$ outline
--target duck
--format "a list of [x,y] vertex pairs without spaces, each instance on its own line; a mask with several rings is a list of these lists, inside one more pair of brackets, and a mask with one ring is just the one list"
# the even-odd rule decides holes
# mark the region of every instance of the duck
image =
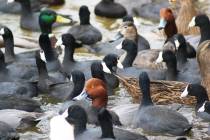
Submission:
[[199,29],[195,27],[194,28],[190,28],[190,30],[188,27],[190,20],[195,16],[199,14],[194,5],[194,4],[193,0],[186,0],[182,1],[179,1],[181,7],[180,8],[176,19],[176,23],[178,31],[178,33],[180,33],[184,35],[196,35],[200,34]]
[[205,121],[210,121],[210,114],[209,114],[205,112],[199,112],[199,110],[203,105],[204,103],[209,101],[208,95],[206,90],[202,85],[196,84],[188,84],[180,96],[182,98],[189,96],[195,96],[197,100],[197,102],[195,106],[195,112],[197,116],[201,118]]
[[[64,53],[64,58],[62,63],[64,72],[68,74],[69,74],[74,70],[79,70],[83,72],[84,72],[86,79],[89,79],[91,76],[91,71],[88,69],[86,68],[90,68],[93,62],[97,61],[96,60],[82,61],[75,61],[74,57],[74,53],[75,49],[80,47],[81,46],[71,34],[67,33],[65,34],[63,34],[56,44],[60,46],[62,46],[63,50],[65,50]],[[118,79],[113,75],[116,71],[116,67],[123,69],[121,68],[123,68],[121,63],[119,62],[118,57],[116,54],[114,54],[110,53],[112,54],[107,54],[100,63],[105,67],[107,68],[105,72],[101,71],[105,76],[108,85],[112,87],[111,89],[118,87],[119,83]]]
[[121,45],[124,39],[129,39],[135,41],[138,46],[138,52],[145,51],[143,50],[148,50],[150,49],[150,45],[147,39],[142,36],[143,35],[138,34],[137,28],[135,24],[134,23],[133,17],[128,15],[123,18],[123,22],[119,29],[119,31],[116,37],[112,40],[108,42],[103,43],[97,46],[96,48],[96,52],[103,55],[106,54],[110,53],[110,50],[115,50],[111,52],[114,53],[118,55],[122,55],[123,53],[124,52],[120,51],[117,49],[116,48],[117,45]]
[[[17,3],[13,2],[15,3],[8,3],[8,0],[2,0],[1,3],[0,7],[0,11],[5,12],[3,13],[8,13],[17,14],[18,12],[18,15],[21,11],[21,6]],[[31,1],[31,5],[32,11],[38,11],[46,5],[41,5],[44,3],[42,3],[38,0],[29,0]]]
[[65,0],[38,0],[45,4],[49,4],[51,6],[60,6],[64,4],[65,4]]
[[95,6],[94,11],[95,15],[103,17],[112,18],[121,18],[127,15],[127,12],[125,8],[119,3],[117,3],[113,0],[102,0]]
[[161,61],[166,63],[167,68],[166,73],[166,79],[164,80],[173,81],[181,81],[190,83],[195,84],[200,84],[201,80],[201,77],[199,73],[196,72],[192,73],[194,72],[190,70],[188,71],[179,71],[177,68],[177,62],[175,54],[172,51],[168,50],[164,50],[162,54],[162,58],[155,62],[157,62],[157,63],[161,62]]
[[90,12],[87,6],[84,5],[80,7],[79,11],[80,25],[76,25],[71,27],[68,31],[67,33],[69,33],[73,35],[77,40],[81,41],[82,44],[89,45],[93,45],[102,40],[102,33],[97,28],[92,25],[91,26],[90,19]]
[[202,14],[195,17],[193,17],[189,24],[189,28],[190,27],[198,26],[200,29],[201,34],[201,38],[199,42],[197,53],[197,59],[200,70],[201,78],[201,85],[205,87],[207,91],[208,95],[210,95],[209,80],[209,73],[208,62],[206,58],[208,58],[209,47],[210,33],[208,31],[210,28],[210,22],[208,16],[204,14]]
[[58,55],[55,48],[53,48],[51,42],[50,38],[50,34],[42,33],[39,37],[39,45],[41,49],[40,54],[41,59],[45,62],[46,62],[48,72],[55,72],[62,71],[62,68],[61,63],[58,58]]
[[169,7],[169,6],[168,2],[161,0],[163,1],[152,1],[148,2],[136,7],[132,7],[134,8],[132,9],[134,14],[141,17],[154,22],[158,22],[159,18],[158,19],[159,12],[162,7]]
[[[63,114],[66,108],[75,104],[77,104],[84,108],[87,113],[88,117],[88,121],[90,124],[94,124],[99,125],[99,122],[97,118],[97,115],[100,109],[100,108],[105,107],[107,106],[108,98],[106,83],[102,80],[98,78],[92,78],[88,80],[87,80],[85,84],[85,86],[82,92],[77,96],[72,99],[76,101],[76,103],[72,104],[72,102],[69,102],[65,104],[64,108],[62,108],[59,112]],[[111,114],[113,118],[113,123],[116,125],[121,125],[121,123],[119,120],[119,116],[118,116],[112,111],[110,111]],[[90,104],[87,102],[91,101],[92,99],[92,103]],[[82,104],[81,102],[82,100]]]
[[14,109],[21,110],[29,112],[42,112],[42,109],[40,108],[41,104],[40,102],[32,99],[28,97],[24,97],[16,95],[0,95],[0,110],[7,109]]
[[[65,114],[62,115],[64,116],[56,116],[50,120],[50,136],[51,140],[57,140],[61,137],[64,138],[64,137],[61,136],[67,136],[63,139],[66,140],[72,137],[76,140],[83,140],[87,139],[87,137],[90,139],[110,139],[110,140],[114,139],[127,140],[127,139],[132,140],[146,140],[148,139],[144,136],[127,131],[119,128],[115,128],[112,123],[112,117],[109,111],[104,108],[100,109],[99,113],[97,117],[100,122],[100,127],[96,127],[92,128],[93,127],[87,127],[87,118],[88,118],[85,110],[81,107],[77,105],[76,105],[69,107]],[[61,130],[56,126],[62,127],[62,129],[65,125],[66,130],[68,129],[68,131],[57,131],[55,130]],[[68,133],[68,135],[63,133],[67,133],[66,132]]]
[[189,122],[184,116],[177,112],[166,108],[154,105],[151,99],[150,94],[150,80],[147,73],[146,72],[142,72],[139,76],[139,85],[141,89],[143,97],[142,98],[139,108],[139,110],[133,119],[133,127],[136,128],[142,128],[145,132],[161,134],[170,134],[176,136],[180,136],[185,135],[192,129],[192,125]]
[[42,113],[34,112],[29,112],[21,110],[11,109],[2,109],[4,110],[0,110],[0,113],[2,117],[1,117],[0,121],[3,122],[7,123],[8,124],[14,129],[22,130],[26,129],[35,125],[40,121],[39,118],[43,115]]
[[118,69],[117,71],[117,75],[121,77],[131,77],[138,78],[140,72],[143,71],[147,71],[151,79],[156,80],[164,80],[165,78],[165,71],[163,70],[157,70],[142,68],[136,67],[132,65],[137,55],[137,45],[133,40],[125,39],[120,45],[116,46],[117,49],[121,49],[125,51],[125,54],[120,57],[119,60],[122,64],[123,65],[123,69]]
[[15,129],[14,129],[8,124],[4,122],[0,122],[0,138],[2,139],[9,140],[10,139],[15,140],[19,140],[20,136],[19,135],[16,131]]
[[31,9],[31,5],[30,0],[10,0],[7,2],[11,3],[16,2],[20,3],[21,7],[21,13],[20,26],[23,30],[24,29],[32,31],[40,31],[43,33],[50,32],[51,34],[52,30],[52,27],[56,26],[55,22],[60,23],[62,24],[57,24],[57,26],[60,25],[67,25],[71,24],[73,20],[69,18],[67,18],[59,14],[58,14],[52,10],[49,9],[43,10],[40,12],[33,12]]
[[[134,63],[135,66],[138,67],[150,68],[155,69],[164,69],[164,67],[159,65],[155,64],[155,61],[162,52],[162,50],[174,50],[175,46],[174,37],[178,32],[177,31],[177,27],[175,22],[175,18],[173,14],[171,9],[167,8],[162,8],[160,11],[160,20],[159,27],[157,27],[161,30],[164,29],[164,32],[166,36],[166,39],[163,46],[161,50],[154,49],[148,50],[146,50],[139,52]],[[187,51],[185,55],[188,57],[186,58],[195,58],[196,56],[196,52],[193,46],[189,43],[185,41],[186,43],[186,49]],[[145,61],[145,56],[147,61],[146,63],[141,63]],[[180,33],[179,35],[181,35]]]

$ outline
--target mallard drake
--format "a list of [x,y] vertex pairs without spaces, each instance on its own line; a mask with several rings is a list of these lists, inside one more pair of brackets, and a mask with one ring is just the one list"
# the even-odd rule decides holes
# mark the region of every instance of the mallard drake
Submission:
[[[178,14],[176,20],[176,24],[178,29],[178,33],[180,33],[184,35],[193,35],[200,34],[200,33],[199,29],[195,27],[190,29],[188,29],[188,25],[190,21],[194,16],[198,15],[198,13],[195,7],[195,5],[193,1],[194,0],[179,0],[177,1],[180,3],[180,7],[181,6],[178,12]],[[172,1],[175,2],[176,2],[177,0]]]
[[191,22],[189,23],[189,27],[198,26],[200,29],[201,34],[201,38],[199,44],[197,52],[197,60],[199,65],[201,77],[201,85],[203,85],[206,89],[209,96],[210,96],[209,79],[210,79],[209,66],[210,65],[208,60],[209,54],[210,48],[209,50],[210,37],[210,33],[208,32],[210,29],[210,22],[208,16],[203,14],[192,18]]
[[79,10],[80,25],[76,25],[71,27],[68,31],[68,33],[72,34],[76,39],[82,42],[82,44],[91,45],[92,45],[102,40],[102,35],[100,31],[92,25],[90,23],[90,12],[87,6],[81,6]]
[[40,12],[33,12],[31,9],[31,4],[29,0],[9,0],[9,3],[16,2],[20,3],[22,8],[21,7],[21,12],[20,27],[24,29],[35,31],[42,31],[42,33],[51,33],[52,31],[52,26],[54,27],[59,25],[60,24],[54,24],[55,22],[59,23],[63,23],[60,25],[67,24],[68,25],[72,23],[72,19],[69,19],[62,16],[51,10],[44,10]]
[[95,7],[94,11],[97,16],[100,16],[110,18],[120,18],[124,17],[127,13],[126,9],[119,3],[117,3],[113,0],[101,0]]

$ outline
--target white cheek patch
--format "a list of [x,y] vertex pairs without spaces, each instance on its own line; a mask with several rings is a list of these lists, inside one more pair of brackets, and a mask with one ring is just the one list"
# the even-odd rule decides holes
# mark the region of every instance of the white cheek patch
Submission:
[[50,38],[55,37],[55,34],[51,33],[47,36]]
[[116,49],[119,49],[117,50],[122,49],[122,41],[120,44],[116,46]]
[[133,16],[134,23],[136,26],[140,26],[140,24],[135,16],[134,18]]
[[1,28],[0,31],[0,35],[4,35],[5,33],[5,32],[4,28]]
[[163,60],[162,56],[163,52],[161,51],[160,50],[158,57],[155,62],[155,64],[161,63]]
[[45,62],[46,63],[47,63],[46,58],[44,53],[45,52],[41,50],[40,52],[40,56],[41,60]]
[[180,45],[179,41],[177,40],[175,40],[176,51],[177,49],[178,51],[178,49]]
[[117,67],[121,69],[123,69],[124,68],[121,62],[118,60],[117,63]]
[[205,110],[205,106],[206,102],[204,102],[204,103],[198,110],[198,112],[204,112]]
[[7,0],[8,5],[9,3],[13,3],[15,1],[13,0]]
[[195,17],[193,17],[188,26],[189,27],[194,27],[196,25],[195,21]]
[[111,73],[110,69],[106,66],[105,62],[101,62],[103,69],[104,72],[107,73],[111,74]]
[[182,98],[187,96],[188,94],[188,86],[190,85],[187,85],[185,89],[182,93],[180,97]]
[[83,42],[79,40],[74,41],[79,44],[81,44]]

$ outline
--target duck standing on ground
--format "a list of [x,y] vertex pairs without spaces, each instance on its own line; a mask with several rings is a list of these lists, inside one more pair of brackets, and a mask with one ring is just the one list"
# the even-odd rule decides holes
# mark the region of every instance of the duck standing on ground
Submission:
[[127,13],[126,9],[120,4],[115,2],[113,1],[115,0],[101,0],[95,7],[94,11],[97,16],[100,16],[110,18],[120,18],[124,17]]
[[81,6],[79,10],[80,25],[76,25],[71,27],[68,31],[68,33],[72,34],[75,38],[76,39],[82,42],[82,44],[91,45],[93,45],[99,41],[103,40],[102,39],[102,35],[100,31],[92,25],[90,23],[90,12],[87,6]]

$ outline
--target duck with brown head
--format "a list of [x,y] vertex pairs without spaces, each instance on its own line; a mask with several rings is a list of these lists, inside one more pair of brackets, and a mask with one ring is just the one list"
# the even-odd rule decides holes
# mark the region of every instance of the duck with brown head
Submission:
[[176,24],[178,29],[178,33],[180,33],[184,35],[195,35],[200,34],[200,32],[198,28],[196,27],[189,29],[188,26],[189,23],[192,18],[193,17],[197,15],[198,13],[195,7],[195,2],[192,0],[175,0],[172,2],[176,2],[180,3],[180,7],[181,6],[178,13],[176,20]]

